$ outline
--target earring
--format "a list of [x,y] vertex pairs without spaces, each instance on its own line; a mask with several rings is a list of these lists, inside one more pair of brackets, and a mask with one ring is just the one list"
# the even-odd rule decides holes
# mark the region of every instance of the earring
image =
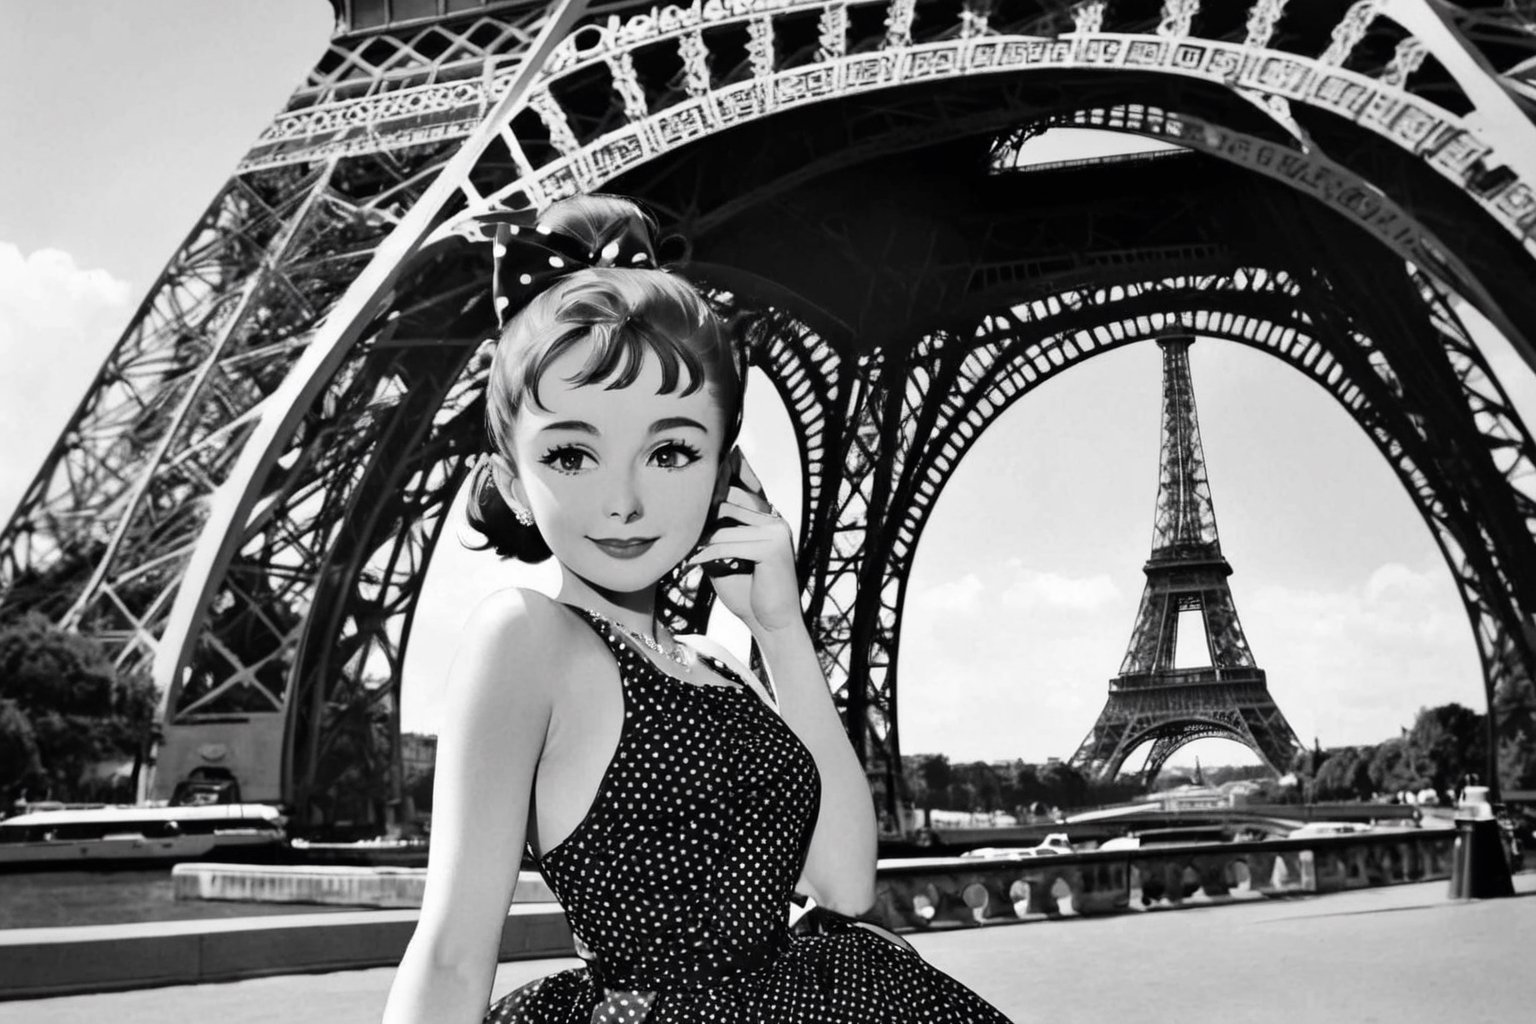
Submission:
[[511,503],[510,508],[517,521],[524,527],[530,527],[535,523],[531,511],[520,504],[515,503]]

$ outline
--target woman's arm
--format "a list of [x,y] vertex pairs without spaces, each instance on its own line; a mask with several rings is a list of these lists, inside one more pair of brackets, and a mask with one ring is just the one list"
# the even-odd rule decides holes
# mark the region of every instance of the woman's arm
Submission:
[[790,528],[763,496],[761,482],[744,458],[740,459],[740,486],[731,486],[719,508],[721,518],[741,525],[720,528],[684,564],[697,564],[728,557],[752,561],[752,574],[716,577],[712,584],[722,602],[750,628],[778,695],[781,715],[813,755],[821,778],[821,802],[800,885],[821,905],[848,915],[860,914],[873,904],[877,846],[875,809],[866,777],[839,719],[802,613]]
[[520,866],[535,769],[543,746],[551,710],[549,667],[559,663],[549,648],[562,631],[548,621],[554,611],[511,589],[491,596],[473,611],[448,676],[446,708],[436,757],[431,845],[421,916],[393,983],[384,1014],[384,1024],[479,1024],[487,1008],[501,937]]
[[877,824],[869,785],[834,706],[822,668],[802,619],[778,630],[756,629],[753,634],[779,700],[781,715],[813,755],[821,777],[821,801],[800,884],[820,905],[844,914],[857,915],[873,905],[877,846]]

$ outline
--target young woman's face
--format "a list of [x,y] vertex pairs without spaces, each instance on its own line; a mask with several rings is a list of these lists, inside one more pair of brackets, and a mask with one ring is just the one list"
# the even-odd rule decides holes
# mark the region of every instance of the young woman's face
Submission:
[[629,387],[607,391],[604,380],[576,387],[567,381],[585,365],[591,351],[591,343],[576,346],[550,365],[538,385],[540,405],[528,400],[514,421],[515,493],[531,510],[540,531],[558,562],[591,586],[615,593],[633,593],[653,584],[690,553],[699,540],[709,509],[723,446],[724,416],[708,389],[657,394],[663,377],[659,359],[649,354],[637,379]]

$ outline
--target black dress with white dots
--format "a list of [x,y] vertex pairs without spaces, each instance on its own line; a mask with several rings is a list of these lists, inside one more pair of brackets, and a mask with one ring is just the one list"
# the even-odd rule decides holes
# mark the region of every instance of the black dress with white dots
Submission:
[[493,1024],[1009,1024],[995,1008],[909,950],[850,922],[810,935],[789,932],[787,909],[819,806],[820,780],[811,755],[781,719],[723,665],[710,663],[732,686],[694,684],[663,672],[597,616],[579,610],[617,657],[625,710],[620,739],[589,811],[570,836],[543,854],[538,867],[563,907],[587,966],[556,973],[519,988],[493,1005],[484,1020]]

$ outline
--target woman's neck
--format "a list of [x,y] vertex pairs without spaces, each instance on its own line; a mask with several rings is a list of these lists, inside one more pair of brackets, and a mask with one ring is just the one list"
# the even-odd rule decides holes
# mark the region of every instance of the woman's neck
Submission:
[[657,639],[656,634],[660,628],[655,616],[656,602],[656,585],[634,592],[616,592],[597,587],[567,571],[562,570],[562,584],[557,595],[557,600],[596,612],[629,629]]

